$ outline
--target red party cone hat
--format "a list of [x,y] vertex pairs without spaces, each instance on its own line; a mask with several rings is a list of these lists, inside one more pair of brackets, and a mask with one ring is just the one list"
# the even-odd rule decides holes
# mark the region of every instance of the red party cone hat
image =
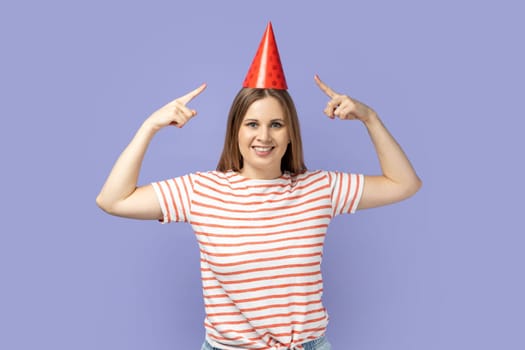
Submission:
[[269,22],[258,49],[243,84],[243,87],[252,88],[259,88],[287,90],[287,85],[279,54],[272,27],[271,22]]

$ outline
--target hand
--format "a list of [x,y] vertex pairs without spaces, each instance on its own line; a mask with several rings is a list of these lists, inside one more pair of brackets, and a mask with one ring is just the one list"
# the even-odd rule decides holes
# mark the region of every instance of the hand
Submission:
[[332,119],[336,117],[343,120],[352,120],[356,119],[366,123],[375,113],[370,107],[346,95],[339,94],[333,90],[322,81],[320,79],[318,75],[315,75],[314,80],[319,87],[330,99],[324,111],[327,116]]
[[146,121],[152,125],[154,129],[158,130],[169,125],[173,125],[181,128],[192,118],[197,114],[196,110],[188,108],[187,104],[197,96],[204,91],[207,85],[204,83],[194,90],[181,97],[178,98],[170,102],[153,113]]

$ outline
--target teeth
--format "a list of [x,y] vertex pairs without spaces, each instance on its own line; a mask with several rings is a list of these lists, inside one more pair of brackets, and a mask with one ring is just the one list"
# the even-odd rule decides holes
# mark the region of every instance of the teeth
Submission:
[[273,148],[271,147],[259,147],[255,146],[253,147],[256,151],[265,152],[269,151]]

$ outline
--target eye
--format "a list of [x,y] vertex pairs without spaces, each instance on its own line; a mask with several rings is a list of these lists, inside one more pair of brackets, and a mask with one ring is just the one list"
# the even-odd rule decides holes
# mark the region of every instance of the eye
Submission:
[[272,122],[271,127],[274,128],[279,128],[283,127],[283,124],[280,122]]
[[257,123],[253,121],[249,122],[248,121],[245,125],[251,128],[253,128],[257,127]]

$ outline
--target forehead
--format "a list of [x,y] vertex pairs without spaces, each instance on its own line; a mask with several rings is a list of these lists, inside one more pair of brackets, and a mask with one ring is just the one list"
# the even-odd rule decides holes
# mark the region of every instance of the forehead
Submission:
[[245,115],[243,119],[249,118],[260,119],[285,119],[286,115],[280,103],[276,98],[272,97],[265,97],[265,98],[257,100],[251,104],[247,110]]

